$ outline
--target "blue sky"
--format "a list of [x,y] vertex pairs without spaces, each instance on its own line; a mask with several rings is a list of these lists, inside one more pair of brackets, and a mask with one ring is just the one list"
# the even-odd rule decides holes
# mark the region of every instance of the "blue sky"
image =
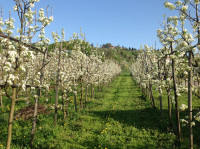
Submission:
[[[51,25],[46,28],[46,34],[52,41],[51,34],[52,31],[56,31],[60,33],[62,28],[65,28],[66,36],[67,40],[72,36],[74,32],[79,32],[80,27],[83,27],[82,32],[85,32],[87,41],[95,45],[100,45],[108,42],[114,45],[118,45],[128,47],[133,47],[139,49],[141,44],[147,44],[150,46],[155,45],[155,41],[157,41],[157,48],[161,47],[160,46],[158,39],[156,35],[156,30],[160,28],[160,24],[163,20],[163,14],[171,15],[172,13],[163,6],[165,0],[40,0],[40,2],[36,4],[36,7],[39,11],[39,8],[45,8],[48,4],[53,7],[53,11],[54,21]],[[8,10],[12,10],[12,6],[14,5],[14,0],[0,0],[0,5],[2,5],[4,13],[4,19],[8,19]],[[16,18],[16,12],[12,12],[17,24],[19,18]]]

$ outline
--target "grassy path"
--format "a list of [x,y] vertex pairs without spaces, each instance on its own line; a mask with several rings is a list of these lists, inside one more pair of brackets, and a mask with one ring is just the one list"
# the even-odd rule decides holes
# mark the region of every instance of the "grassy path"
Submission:
[[103,97],[96,99],[90,103],[90,108],[86,111],[84,115],[78,117],[77,121],[72,121],[68,123],[66,130],[69,137],[63,136],[67,142],[65,145],[69,148],[90,148],[88,149],[97,148],[109,149],[144,148],[171,148],[174,141],[174,135],[166,132],[166,126],[161,123],[157,113],[150,108],[150,103],[143,98],[141,93],[133,81],[129,73],[123,73],[111,83],[111,87],[106,89]]

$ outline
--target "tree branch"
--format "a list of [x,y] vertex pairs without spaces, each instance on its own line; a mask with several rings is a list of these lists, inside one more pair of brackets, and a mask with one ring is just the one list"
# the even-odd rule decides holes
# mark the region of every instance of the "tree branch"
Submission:
[[[25,43],[20,43],[23,45],[30,48],[30,46],[32,50],[33,49],[39,52],[44,54],[46,52],[44,52],[38,48],[36,47],[34,47],[29,44]],[[14,41],[19,43],[20,41],[19,40],[12,37],[10,37],[1,33],[0,32],[0,37],[7,38],[8,38],[12,41]],[[46,56],[50,57],[52,56],[48,55]]]

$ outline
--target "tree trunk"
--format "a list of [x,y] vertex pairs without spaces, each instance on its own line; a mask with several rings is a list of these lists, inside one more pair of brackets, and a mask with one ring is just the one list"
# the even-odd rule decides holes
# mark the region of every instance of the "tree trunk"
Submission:
[[160,106],[160,113],[162,119],[163,117],[163,111],[162,100],[162,96],[160,91],[159,90],[159,94]]
[[85,105],[85,109],[87,105],[87,103],[88,91],[88,84],[86,87],[86,92]]
[[66,102],[66,107],[65,114],[65,118],[69,117],[68,116],[68,109],[69,105],[68,107],[69,102],[67,97]]
[[151,94],[150,100],[151,98],[152,103],[152,107],[155,108],[155,102],[153,94],[152,85],[149,81],[150,90]]
[[93,84],[92,86],[92,99],[94,99],[94,90],[95,86]]
[[66,117],[65,106],[65,100],[62,96],[62,105],[63,117],[63,121],[64,121]]
[[193,149],[193,136],[192,121],[192,54],[191,52],[193,51],[190,51],[189,54],[188,65],[190,68],[188,75],[188,100],[189,116],[189,131],[190,145],[190,149]]
[[148,97],[148,88],[146,83],[146,86],[145,91],[146,97]]
[[62,41],[61,43],[61,47],[59,49],[58,61],[58,65],[57,68],[58,66],[57,70],[56,83],[56,90],[55,105],[55,112],[54,121],[54,125],[58,124],[57,123],[57,115],[58,107],[57,109],[58,103],[58,96],[59,88],[59,84],[60,80],[59,82],[60,76],[60,61],[61,57],[62,45]]
[[76,94],[74,94],[74,99],[75,111],[75,112],[79,111],[77,109],[77,103],[76,98]]
[[158,75],[160,83],[159,90],[159,94],[160,108],[160,115],[162,119],[163,117],[163,112],[162,107],[163,109],[162,100],[162,93],[161,92],[162,88],[162,84],[161,71],[161,67],[160,60],[158,60],[158,71],[159,69]]
[[198,96],[200,93],[200,89],[199,84],[200,86],[199,81],[199,75],[197,73],[197,84],[198,92]]
[[172,116],[171,111],[172,111],[171,107],[171,103],[170,94],[168,90],[167,92],[168,96],[167,94],[168,102],[168,109],[169,123],[169,127],[172,128]]
[[38,96],[35,100],[34,113],[32,126],[31,135],[30,147],[32,148],[33,146],[34,135],[36,130],[37,118],[37,114],[39,102],[38,98],[39,98],[41,90],[38,88],[37,90],[37,94]]
[[92,91],[93,85],[91,83],[91,87],[90,85],[91,89],[90,96],[92,100]]
[[187,82],[185,78],[185,89],[187,86]]
[[[30,147],[32,148],[33,144],[34,136],[36,130],[37,120],[37,113],[38,115],[37,110],[38,112],[39,99],[42,95],[42,90],[39,88],[37,88],[37,96],[39,96],[35,99],[34,114],[32,126],[31,135]],[[42,85],[44,74],[44,69],[45,67],[42,67],[44,66],[45,66],[45,62],[46,57],[48,49],[49,48],[47,48],[44,54],[43,58],[43,62],[42,66],[40,78],[40,85]]]
[[1,102],[1,108],[3,108],[3,98],[1,94],[0,98]]
[[[68,102],[67,100],[68,97],[66,97],[66,99],[65,98],[63,98],[64,93],[62,92],[62,111],[63,111],[63,122],[67,116]],[[65,100],[66,100],[66,106],[65,106]],[[66,107],[66,110],[65,107]],[[67,95],[68,96],[68,95]]]
[[[180,123],[179,108],[178,102],[177,89],[176,82],[175,67],[175,61],[176,60],[172,59],[172,70],[173,84],[174,92],[175,102],[176,114],[177,128],[178,140],[180,144],[181,138],[181,130]],[[173,52],[173,47],[171,42],[171,52]]]
[[17,89],[15,88],[13,88],[13,94],[11,100],[11,105],[9,118],[8,127],[7,142],[7,144],[6,149],[10,149],[11,147],[12,133],[12,127],[14,114],[14,110],[16,101],[16,97],[17,91],[16,93]]
[[80,104],[82,110],[83,108],[83,80],[81,78],[81,99]]
[[100,81],[98,76],[98,81],[97,90],[98,94],[100,91]]
[[198,81],[197,80],[198,88],[198,93],[199,95],[200,91],[199,87],[200,89],[199,84],[199,77],[197,77]]
[[144,87],[142,87],[142,94],[146,95],[145,94]]
[[147,98],[150,98],[150,92],[149,85],[147,85]]

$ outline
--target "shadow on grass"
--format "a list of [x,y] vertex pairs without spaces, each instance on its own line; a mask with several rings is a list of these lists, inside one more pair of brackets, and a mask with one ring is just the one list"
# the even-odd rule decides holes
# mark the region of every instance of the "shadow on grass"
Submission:
[[146,101],[147,101],[147,97],[143,94],[142,93],[139,97],[141,100]]
[[[121,110],[113,111],[115,110],[107,111],[92,111],[90,112],[94,114],[94,116],[102,117],[100,118],[105,119],[108,117],[112,118],[114,120],[127,125],[137,127],[135,128],[142,129],[148,129],[157,130],[161,132],[166,132],[167,130],[167,123],[161,122],[160,118],[158,115],[158,111],[157,109],[147,108],[146,109],[136,110]],[[164,111],[162,112],[166,112],[168,111]]]
[[[6,126],[7,126],[8,120],[7,120],[4,118],[0,118],[0,128]],[[1,115],[0,114],[0,116],[1,116]]]
[[132,73],[124,73],[120,75],[123,76],[128,76],[128,77],[133,75],[130,74]]
[[[120,123],[120,124],[124,124],[128,126],[133,126],[138,129],[143,130],[141,129],[151,130],[155,130],[159,132],[160,133],[167,133],[168,131],[168,110],[163,110],[163,119],[162,121],[159,115],[159,109],[152,109],[150,106],[149,108],[132,110],[117,110],[95,111],[91,111],[91,113],[95,116],[99,117],[107,122],[107,117],[108,117]],[[182,136],[183,140],[180,145],[184,147],[189,145],[188,138],[188,136],[189,132],[188,127],[182,127]],[[196,123],[196,125],[193,129],[194,138],[194,142],[195,146],[199,145],[199,141],[200,137],[199,135],[200,127],[200,123]],[[173,115],[173,127],[174,131],[176,131],[175,124],[176,126],[176,122],[175,115]],[[182,117],[184,117],[188,114],[184,113],[181,113],[180,116]],[[143,146],[140,148],[146,147],[148,146]],[[174,110],[173,113],[175,112]]]
[[118,142],[114,144],[115,143],[108,142],[104,142],[104,144],[100,147],[99,147],[99,143],[100,144],[102,143],[96,139],[95,141],[95,139],[92,141],[89,140],[84,142],[83,143],[82,145],[86,147],[94,148],[98,149],[96,148],[103,148],[116,149],[123,149],[121,148],[126,149],[152,149],[156,148],[156,145],[153,145],[149,143],[141,144],[131,144],[127,145],[122,143],[123,142]]
[[[121,124],[123,124],[129,126],[133,126],[138,129],[142,132],[145,128],[148,132],[148,130],[153,130],[149,132],[151,133],[147,138],[154,134],[154,130],[155,130],[161,133],[166,133],[167,131],[167,123],[160,120],[160,118],[158,115],[158,109],[146,108],[147,109],[127,110],[119,110],[115,111],[115,110],[95,111],[91,111],[91,115],[99,117],[102,119],[106,122],[108,117],[116,121]],[[116,141],[116,143],[114,144],[108,141],[109,142],[104,142],[105,147],[104,145],[103,147],[116,149],[125,148],[131,148],[129,149],[136,148],[140,149],[147,148],[158,148],[164,146],[162,143],[165,142],[165,145],[169,143],[170,145],[174,143],[172,141],[171,143],[165,138],[156,138],[160,141],[154,142],[157,144],[152,144],[152,142],[145,141],[145,143],[142,143],[124,144],[124,142]],[[84,146],[90,146],[94,147],[102,143],[98,140],[88,140],[83,143]],[[166,139],[165,141],[162,139]],[[168,111],[163,111],[166,112]]]

